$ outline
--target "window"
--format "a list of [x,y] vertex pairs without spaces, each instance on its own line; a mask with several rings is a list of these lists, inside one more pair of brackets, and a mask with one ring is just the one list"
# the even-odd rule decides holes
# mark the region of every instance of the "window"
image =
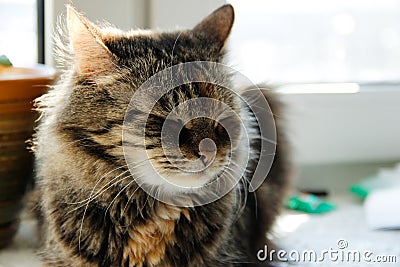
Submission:
[[38,60],[38,50],[37,27],[37,5],[36,0],[0,0],[0,16],[1,20],[0,27],[0,54],[4,54],[8,56],[13,64],[17,66],[31,65],[36,63]]
[[255,82],[300,83],[333,82],[396,82],[400,80],[400,0],[330,0],[326,1],[316,0],[252,0],[248,1],[236,0],[231,0],[236,12],[236,19],[231,38],[230,61]]

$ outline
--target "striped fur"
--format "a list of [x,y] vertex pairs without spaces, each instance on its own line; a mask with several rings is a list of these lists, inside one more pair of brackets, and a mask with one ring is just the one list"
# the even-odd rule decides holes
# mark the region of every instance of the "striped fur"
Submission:
[[[247,174],[236,188],[220,199],[207,205],[191,207],[177,207],[163,203],[152,198],[137,185],[126,165],[122,147],[122,127],[126,109],[133,94],[149,77],[170,66],[185,62],[198,61],[221,62],[224,54],[224,44],[233,23],[233,9],[229,4],[216,11],[191,30],[165,33],[159,32],[133,31],[126,33],[110,28],[102,28],[93,24],[69,6],[69,39],[67,43],[59,42],[59,51],[64,51],[61,56],[66,63],[66,70],[57,85],[37,102],[38,108],[42,113],[35,139],[37,166],[36,210],[40,213],[43,243],[40,253],[44,266],[61,267],[122,266],[126,267],[175,266],[254,266],[258,264],[255,258],[257,250],[270,243],[266,237],[278,213],[287,183],[288,164],[281,129],[277,128],[279,140],[275,161],[267,180],[256,193],[256,199],[251,196],[246,199],[247,185],[246,178],[250,178],[256,164],[260,147],[260,136],[252,114],[238,99],[235,94],[219,86],[192,83],[176,88],[162,98],[152,110],[146,127],[146,148],[154,165],[173,176],[173,170],[160,149],[160,128],[171,108],[186,100],[207,97],[223,102],[238,112],[247,123],[251,133],[252,156]],[[220,168],[227,164],[226,159],[229,155],[230,142],[221,128],[216,135],[216,127],[212,121],[198,118],[185,127],[191,142],[182,142],[182,151],[189,157],[195,158],[198,141],[206,137],[215,138],[218,149],[215,164]],[[272,94],[264,92],[275,113],[280,108]],[[132,114],[133,118],[143,115],[139,106]],[[204,178],[209,181],[215,173]],[[144,177],[145,182],[152,177]],[[135,126],[135,119],[130,122]]]

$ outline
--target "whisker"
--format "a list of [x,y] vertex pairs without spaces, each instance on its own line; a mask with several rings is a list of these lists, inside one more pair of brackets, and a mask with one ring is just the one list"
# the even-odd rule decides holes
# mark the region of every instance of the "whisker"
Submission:
[[133,180],[130,182],[120,190],[110,203],[107,207],[104,213],[104,219],[107,215],[107,213],[109,209],[115,201],[120,194],[129,186],[136,180]]
[[87,202],[71,210],[66,214],[68,214],[81,208],[88,205],[93,201],[100,196],[109,189],[121,182],[132,176],[128,175],[126,176],[121,178],[117,181],[110,185],[109,186]]
[[[76,210],[88,204],[98,197],[113,186],[131,176],[135,175],[135,173],[130,173],[132,174],[125,177],[112,184],[111,183],[121,176],[127,173],[130,170],[128,170],[115,177],[105,185],[97,191],[94,195],[95,196],[88,196],[90,197],[86,200],[85,200],[81,202],[87,201],[87,202],[80,206],[70,211],[71,212]],[[139,165],[135,166],[138,167],[143,166],[139,164]],[[144,160],[140,162],[143,163],[147,160]],[[92,192],[93,194],[93,191]]]
[[177,42],[181,35],[181,31],[176,38],[174,42],[173,47],[171,53],[171,59],[170,66],[172,66],[173,62],[174,52]]
[[[78,240],[78,244],[79,252],[81,249],[81,238],[82,234],[83,226],[84,219],[90,202],[88,202],[85,207],[82,218],[80,227]],[[122,178],[118,181],[116,182],[112,185],[110,187],[115,185],[124,180],[131,177],[131,175],[129,175],[127,176]],[[128,185],[123,188],[125,188],[135,181],[136,180],[132,180],[132,181],[128,183]],[[105,211],[105,215],[108,209],[107,207],[107,210]],[[120,191],[121,192],[123,189]]]
[[[86,199],[80,201],[74,202],[65,202],[65,204],[76,205],[74,204],[79,204],[85,202],[90,199],[92,195],[94,190],[101,181],[102,180],[109,174],[113,172],[122,168],[127,167],[127,165],[123,165],[108,172],[99,178],[95,185],[94,186],[92,191],[89,197]],[[125,172],[122,173],[126,173],[126,170]],[[95,196],[97,194],[96,192]]]

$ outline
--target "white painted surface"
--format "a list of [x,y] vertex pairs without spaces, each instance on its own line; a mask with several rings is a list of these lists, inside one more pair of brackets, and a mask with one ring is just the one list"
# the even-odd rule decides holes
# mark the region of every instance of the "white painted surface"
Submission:
[[400,143],[399,139],[400,133],[400,86],[381,86],[365,87],[361,86],[359,93],[345,94],[300,94],[292,93],[282,94],[282,99],[288,108],[283,116],[287,118],[288,133],[294,149],[294,158],[297,163],[304,164],[310,164],[344,162],[357,162],[364,161],[368,162],[400,159]]

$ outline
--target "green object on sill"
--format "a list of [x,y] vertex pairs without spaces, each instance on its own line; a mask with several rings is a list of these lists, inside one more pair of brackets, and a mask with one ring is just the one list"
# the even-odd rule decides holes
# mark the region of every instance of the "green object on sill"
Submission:
[[355,184],[350,186],[350,192],[358,196],[362,199],[365,199],[372,189],[373,188],[369,188],[369,187],[362,184]]
[[328,212],[333,210],[336,208],[335,205],[327,201],[326,201],[319,197],[311,194],[299,194],[293,196],[286,202],[286,206],[290,209],[306,212],[307,213],[316,214]]
[[0,65],[3,66],[12,66],[12,64],[10,60],[9,60],[7,56],[3,55],[0,55]]
[[351,193],[352,193],[364,200],[368,195],[371,191],[378,189],[384,189],[390,187],[395,183],[389,179],[389,180],[384,177],[383,178],[378,175],[376,176],[370,177],[357,183],[351,185],[349,189]]
[[400,165],[398,165],[393,168],[387,169],[381,169],[377,175],[370,177],[351,185],[349,188],[350,192],[354,194],[364,200],[372,191],[392,188],[400,186],[400,180],[398,179],[400,176]]

